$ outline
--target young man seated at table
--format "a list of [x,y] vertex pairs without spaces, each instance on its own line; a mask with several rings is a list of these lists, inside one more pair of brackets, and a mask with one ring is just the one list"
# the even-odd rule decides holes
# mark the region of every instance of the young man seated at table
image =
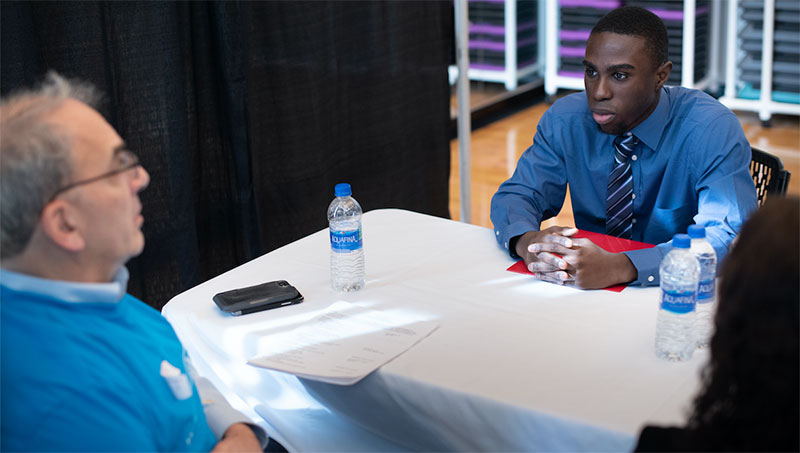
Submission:
[[800,451],[800,445],[800,281],[800,198],[770,200],[747,221],[722,266],[719,280],[718,307],[714,321],[715,329],[710,348],[711,357],[703,372],[703,387],[696,398],[687,426],[680,428],[647,427],[642,431],[636,451]]
[[[677,87],[664,87],[673,65],[668,59],[667,32],[662,20],[652,13],[639,7],[621,7],[600,19],[589,36],[584,61],[585,92],[571,94],[555,102],[541,118],[531,147],[522,154],[513,176],[502,184],[492,199],[491,216],[497,241],[515,258],[522,257],[528,269],[541,279],[556,283],[572,282],[580,288],[601,288],[622,283],[657,285],[659,263],[670,247],[668,240],[694,223],[706,226],[707,236],[721,261],[747,214],[756,207],[755,189],[748,167],[752,154],[739,122],[731,111],[701,91]],[[605,251],[587,239],[571,238],[578,230],[557,225],[540,231],[540,223],[560,212],[569,185],[576,228],[656,244],[655,248],[614,254]]]
[[185,352],[168,322],[155,310],[126,293],[128,273],[123,263],[144,249],[139,192],[149,184],[149,176],[112,127],[90,105],[95,97],[91,88],[69,82],[52,73],[39,89],[16,94],[0,102],[0,308],[1,426],[0,449],[6,451],[208,451],[261,451],[267,442],[266,432],[230,407],[208,381],[199,378],[194,385]]

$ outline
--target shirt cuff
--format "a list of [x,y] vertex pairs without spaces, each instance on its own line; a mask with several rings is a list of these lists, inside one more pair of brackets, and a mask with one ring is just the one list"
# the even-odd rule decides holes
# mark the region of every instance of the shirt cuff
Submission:
[[502,229],[498,228],[494,229],[496,239],[499,245],[505,249],[512,258],[517,259],[522,259],[511,246],[512,240],[514,238],[522,235],[530,231],[539,231],[539,227],[538,227],[526,222],[517,222]]
[[266,448],[269,442],[269,437],[265,430],[259,426],[255,424],[243,414],[233,408],[215,386],[206,378],[199,376],[191,361],[187,356],[185,362],[186,368],[193,380],[203,407],[204,414],[206,418],[206,422],[218,441],[221,440],[226,430],[235,423],[242,423],[247,425],[251,429],[261,445],[262,450]]
[[208,379],[201,377],[195,377],[195,383],[202,402],[208,426],[219,441],[222,437],[227,429],[234,424],[239,423],[246,424],[251,429],[258,439],[263,450],[268,445],[269,438],[265,430],[252,422],[249,418],[229,405],[222,395],[213,385]]
[[659,271],[659,267],[662,259],[670,247],[667,243],[651,248],[623,252],[631,261],[638,273],[637,279],[630,283],[630,285],[655,286],[660,284]]

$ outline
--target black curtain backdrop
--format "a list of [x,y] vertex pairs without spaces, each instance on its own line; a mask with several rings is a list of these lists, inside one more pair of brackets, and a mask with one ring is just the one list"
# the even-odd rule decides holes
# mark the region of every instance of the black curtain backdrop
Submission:
[[446,67],[451,59],[453,28],[451,2],[5,2],[0,3],[0,90],[3,94],[38,82],[47,70],[90,81],[107,95],[102,112],[151,173],[150,187],[141,193],[146,244],[144,253],[130,262],[130,292],[159,309],[174,295],[251,259],[327,226],[326,212],[336,182],[349,182],[364,210],[393,206],[448,218],[449,138],[449,90]]

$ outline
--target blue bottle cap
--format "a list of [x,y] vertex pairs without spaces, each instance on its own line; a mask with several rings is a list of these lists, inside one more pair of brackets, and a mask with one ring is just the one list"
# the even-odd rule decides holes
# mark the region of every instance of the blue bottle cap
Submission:
[[686,249],[690,248],[691,238],[686,234],[676,234],[673,238],[673,242],[672,244],[673,248],[679,248]]
[[352,194],[351,187],[349,183],[339,183],[335,185],[335,196],[338,197],[349,196]]
[[706,236],[705,231],[705,227],[700,225],[690,225],[688,228],[688,234],[690,238],[703,238]]

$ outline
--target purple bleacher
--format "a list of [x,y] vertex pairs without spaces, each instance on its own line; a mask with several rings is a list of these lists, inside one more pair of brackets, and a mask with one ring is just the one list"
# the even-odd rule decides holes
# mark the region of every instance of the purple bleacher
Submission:
[[[663,20],[680,21],[684,20],[684,14],[682,10],[669,10],[648,8],[647,9],[658,16]],[[697,8],[695,14],[696,17],[708,13],[709,9],[708,7],[703,7],[701,8]]]
[[[504,71],[506,67],[499,65],[494,65],[482,63],[470,63],[468,68],[476,69],[480,69],[496,71]],[[519,68],[527,67],[536,63],[535,59],[530,60],[523,62],[519,62],[517,66]]]
[[559,2],[561,7],[588,7],[598,9],[602,9],[611,10],[617,8],[622,4],[621,0],[560,0]]
[[590,34],[590,30],[565,30],[561,29],[559,35],[561,40],[575,41],[580,40],[584,41],[588,39]]
[[558,74],[559,76],[573,78],[583,78],[585,73],[581,72],[563,71],[559,71]]
[[[482,49],[498,51],[505,51],[505,43],[503,42],[480,40],[469,40],[469,49]],[[531,38],[520,40],[517,43],[518,46],[522,46],[534,44],[536,43],[536,37],[531,37]]]
[[585,47],[569,47],[561,46],[559,49],[559,55],[563,57],[584,57],[585,53]]
[[[505,35],[505,27],[501,25],[471,24],[467,30],[471,33],[480,33],[494,35]],[[517,27],[517,32],[527,31],[536,27],[536,23],[534,22],[519,23]]]

